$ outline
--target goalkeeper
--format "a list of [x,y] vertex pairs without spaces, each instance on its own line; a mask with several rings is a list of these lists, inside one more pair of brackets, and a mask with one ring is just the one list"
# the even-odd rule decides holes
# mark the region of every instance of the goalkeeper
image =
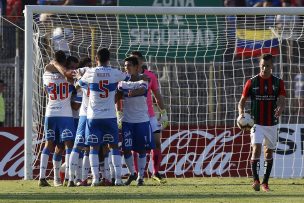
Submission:
[[[153,172],[152,178],[157,181],[161,183],[165,183],[166,181],[165,180],[159,172],[159,170],[160,164],[162,160],[161,147],[160,133],[161,128],[164,129],[168,126],[168,118],[166,110],[164,104],[162,96],[161,96],[158,84],[157,78],[154,73],[153,73],[145,68],[144,67],[144,60],[142,55],[141,52],[137,51],[133,51],[130,56],[135,56],[138,60],[140,69],[138,71],[146,75],[150,78],[150,80],[148,88],[147,100],[149,117],[150,117],[150,122],[154,136],[154,140],[155,142],[156,148],[152,150]],[[156,100],[157,104],[160,110],[160,118],[161,119],[157,120],[153,107],[152,96],[152,92]],[[136,164],[137,162],[135,159],[134,163]]]
[[272,75],[273,61],[271,54],[263,54],[259,62],[260,73],[247,81],[244,88],[241,98],[238,105],[239,113],[241,117],[244,113],[245,102],[250,95],[251,99],[251,113],[254,118],[255,122],[254,126],[252,127],[250,136],[251,138],[252,153],[251,162],[251,168],[254,181],[252,186],[255,191],[259,191],[260,189],[259,173],[260,163],[261,147],[263,142],[264,148],[264,177],[261,186],[264,192],[269,192],[268,182],[273,163],[273,150],[275,149],[277,140],[277,126],[278,120],[284,110],[286,93],[283,80]]

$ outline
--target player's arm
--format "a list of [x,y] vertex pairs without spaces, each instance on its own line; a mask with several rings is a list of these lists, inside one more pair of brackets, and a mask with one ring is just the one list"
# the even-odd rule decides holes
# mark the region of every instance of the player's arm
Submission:
[[67,67],[65,67],[56,61],[54,60],[50,62],[50,65],[53,65],[57,70],[58,71],[68,79],[71,79],[69,80],[73,79],[74,75],[75,77],[75,71],[73,70],[69,70],[65,68]]
[[285,103],[286,93],[285,86],[283,80],[280,80],[279,89],[279,95],[277,99],[277,108],[275,110],[275,117],[277,117],[277,118],[282,115],[282,113],[285,107]]
[[239,117],[240,116],[244,114],[244,112],[245,105],[247,98],[247,97],[242,96],[238,104]]
[[75,102],[71,102],[71,105],[72,109],[76,111],[79,110],[79,109],[81,105],[81,103]]
[[147,88],[145,87],[140,87],[140,88],[132,90],[129,90],[128,95],[130,97],[140,96],[145,94],[147,92]]
[[245,104],[250,93],[251,84],[251,80],[248,80],[246,83],[244,88],[242,94],[240,101],[239,100],[238,106],[239,116],[242,116],[244,113]]

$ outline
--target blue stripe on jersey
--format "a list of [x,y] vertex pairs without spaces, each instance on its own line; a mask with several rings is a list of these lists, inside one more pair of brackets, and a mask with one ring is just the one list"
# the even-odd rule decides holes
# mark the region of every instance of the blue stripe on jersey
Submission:
[[[70,94],[72,92],[76,89],[75,88],[73,85],[69,85],[69,86],[68,90]],[[57,86],[56,89],[58,95],[60,92],[60,86]],[[63,88],[62,89],[62,93],[65,94],[65,90],[67,89]]]
[[81,88],[87,89],[87,83],[86,83],[81,80],[79,80],[78,83]]
[[[98,83],[90,83],[89,86],[90,90],[93,91],[102,92],[102,90],[100,90],[99,85]],[[104,85],[102,86],[110,91],[115,91],[117,87],[118,83],[112,83],[108,85]]]

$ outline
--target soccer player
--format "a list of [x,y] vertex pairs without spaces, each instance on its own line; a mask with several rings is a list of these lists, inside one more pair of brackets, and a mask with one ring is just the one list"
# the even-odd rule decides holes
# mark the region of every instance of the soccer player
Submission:
[[89,156],[92,175],[93,175],[92,186],[96,186],[100,185],[99,178],[99,163],[98,152],[100,148],[100,144],[104,146],[108,144],[112,151],[112,155],[111,156],[115,171],[115,185],[123,185],[121,178],[121,156],[118,147],[118,129],[116,115],[115,103],[114,99],[118,82],[127,79],[127,74],[109,66],[110,54],[109,49],[104,48],[97,51],[97,67],[87,70],[86,72],[79,82],[80,85],[88,85],[90,90],[88,107],[87,112],[87,124],[88,132],[86,132],[86,142],[90,147],[90,152]]
[[[72,187],[76,185],[81,186],[87,186],[87,179],[89,168],[89,163],[87,146],[85,144],[85,134],[87,114],[87,108],[89,96],[88,91],[88,86],[86,85],[81,88],[77,88],[77,98],[74,105],[76,109],[77,102],[80,102],[80,107],[77,115],[79,119],[77,119],[77,127],[76,136],[73,148],[70,159],[69,181],[68,185]],[[79,67],[76,71],[80,77],[92,66],[91,62],[89,58],[86,58],[79,62]],[[75,120],[75,115],[73,115]],[[75,176],[75,181],[73,180]],[[73,107],[73,102],[72,105]],[[81,176],[82,173],[82,178]]]
[[255,121],[255,125],[252,127],[250,136],[251,136],[252,155],[251,160],[251,168],[254,182],[252,186],[255,191],[259,191],[260,189],[259,171],[260,167],[261,146],[264,145],[264,156],[265,160],[264,165],[264,177],[261,186],[263,191],[268,192],[269,190],[268,182],[273,163],[273,150],[275,149],[277,140],[277,126],[278,120],[284,110],[286,93],[283,80],[273,75],[272,76],[273,60],[273,56],[270,54],[265,54],[261,56],[259,65],[260,69],[260,73],[247,81],[243,90],[242,96],[238,104],[239,116],[240,118],[244,113],[245,102],[249,96],[251,99],[251,113]]
[[[130,81],[127,82],[125,81],[120,82],[118,86],[118,90],[122,92],[124,99],[123,107],[122,126],[122,147],[124,154],[125,161],[130,173],[130,175],[125,183],[126,185],[130,185],[132,181],[137,179],[137,185],[141,187],[144,183],[143,179],[146,163],[146,146],[150,144],[152,140],[152,132],[149,119],[147,103],[146,99],[148,87],[148,82],[139,79],[139,66],[137,58],[132,56],[125,59],[125,68],[127,73],[131,75]],[[138,178],[134,169],[132,150],[139,154],[138,163]],[[119,105],[120,101],[117,102]]]
[[[161,161],[162,161],[161,146],[161,137],[160,133],[161,131],[161,127],[164,129],[168,126],[168,118],[166,110],[164,104],[162,96],[161,96],[158,84],[157,78],[154,73],[153,73],[145,68],[143,68],[144,66],[144,60],[142,55],[141,52],[137,51],[132,51],[131,56],[137,57],[139,64],[139,69],[140,73],[147,75],[150,79],[147,96],[147,101],[149,117],[154,137],[155,147],[156,148],[152,150],[153,172],[152,178],[157,181],[161,183],[165,183],[166,181],[163,176],[159,173],[159,169]],[[160,118],[158,122],[157,118],[156,118],[153,106],[152,93],[156,99],[157,104],[160,110]],[[135,156],[135,160],[134,161],[136,167],[136,154]],[[159,123],[162,125],[160,127]]]
[[[46,179],[46,171],[50,152],[54,151],[54,146],[56,146],[54,155],[53,156],[54,178],[54,186],[62,186],[59,176],[59,169],[61,165],[61,156],[63,149],[63,145],[65,145],[66,151],[66,156],[67,168],[69,168],[68,162],[71,150],[73,145],[73,141],[75,137],[75,132],[71,106],[71,94],[74,88],[74,86],[67,81],[63,75],[57,72],[52,72],[46,71],[43,76],[43,80],[44,86],[48,96],[48,103],[46,108],[44,128],[44,134],[46,142],[43,150],[41,155],[40,164],[40,174],[39,181],[38,185],[42,187],[46,186],[50,186]],[[55,53],[55,60],[62,65],[66,63],[66,57],[64,52],[59,51]]]

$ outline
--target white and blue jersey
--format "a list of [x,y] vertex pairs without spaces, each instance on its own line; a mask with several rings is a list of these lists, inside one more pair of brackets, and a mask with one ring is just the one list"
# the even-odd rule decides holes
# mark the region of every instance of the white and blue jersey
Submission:
[[118,144],[118,130],[116,118],[115,99],[115,92],[117,88],[118,82],[124,80],[128,78],[127,74],[120,71],[109,66],[103,66],[99,67],[88,69],[81,79],[80,78],[79,84],[83,87],[87,85],[90,92],[89,95],[89,100],[87,110],[87,127],[88,131],[86,131],[86,144],[91,146],[109,143],[114,144]]
[[[82,89],[80,88],[77,89],[76,88],[72,95],[71,100],[71,101],[75,103],[80,104],[82,103]],[[72,109],[73,119],[74,117],[75,128],[77,128],[78,124],[79,117],[79,113],[80,109],[76,110]]]
[[[148,110],[147,102],[146,100],[148,87],[148,83],[144,81],[130,82],[121,81],[118,86],[118,90],[123,92],[124,98],[123,112],[122,123],[122,133],[123,139],[122,146],[123,150],[133,150],[137,152],[144,151],[147,149],[152,149],[156,147],[152,138],[152,130],[150,124]],[[133,97],[128,97],[128,91],[138,89],[140,88],[145,88],[146,90],[145,94]]]
[[[83,147],[87,146],[85,143],[85,135],[87,119],[87,109],[89,98],[89,96],[88,85],[84,84],[83,85],[81,88],[82,96],[82,102],[79,111],[79,119],[77,128],[75,141],[74,145]],[[84,67],[86,68],[82,68],[78,69],[81,70],[85,72],[88,68],[89,67]]]
[[44,87],[48,95],[48,101],[46,109],[45,117],[44,130],[45,140],[52,140],[58,144],[68,140],[74,140],[75,136],[75,131],[74,122],[72,114],[71,101],[71,95],[75,87],[67,81],[66,81],[65,77],[58,73],[45,72],[43,76],[43,81]]

